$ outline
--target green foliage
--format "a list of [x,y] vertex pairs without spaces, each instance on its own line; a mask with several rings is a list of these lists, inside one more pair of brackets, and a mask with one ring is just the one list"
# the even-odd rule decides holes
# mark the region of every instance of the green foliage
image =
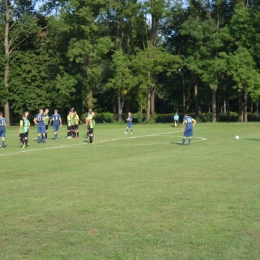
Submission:
[[139,111],[138,110],[137,117],[137,121],[140,125],[143,121],[143,116],[141,112]]
[[114,121],[114,115],[111,113],[107,112],[103,114],[104,119],[106,123],[113,123]]

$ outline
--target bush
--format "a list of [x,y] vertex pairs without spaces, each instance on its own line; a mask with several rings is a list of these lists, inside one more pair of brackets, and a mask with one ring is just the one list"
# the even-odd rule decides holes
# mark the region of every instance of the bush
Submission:
[[137,118],[137,122],[140,124],[141,124],[143,120],[143,116],[141,112],[138,112],[136,118]]
[[106,113],[105,112],[103,116],[106,123],[113,123],[115,121],[114,118],[114,114],[107,112]]

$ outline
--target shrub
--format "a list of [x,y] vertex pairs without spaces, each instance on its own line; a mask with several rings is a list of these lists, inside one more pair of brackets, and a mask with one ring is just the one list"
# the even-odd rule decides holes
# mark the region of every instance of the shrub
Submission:
[[114,118],[114,114],[107,112],[106,113],[105,112],[103,116],[105,121],[105,122],[109,123],[113,123],[115,121]]
[[137,114],[136,119],[137,117],[137,121],[140,125],[141,124],[143,120],[143,116],[141,112],[139,111]]

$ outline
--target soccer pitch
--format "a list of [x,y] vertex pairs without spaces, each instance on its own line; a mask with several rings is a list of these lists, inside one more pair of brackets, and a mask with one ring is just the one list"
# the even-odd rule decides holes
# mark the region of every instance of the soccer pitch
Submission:
[[[182,135],[181,128],[174,128],[171,124],[133,125],[133,135],[124,135],[125,125],[96,124],[94,144],[88,144],[88,140],[85,136],[86,129],[84,125],[80,125],[80,139],[66,139],[66,127],[61,128],[58,141],[52,140],[53,134],[50,127],[47,144],[38,144],[36,140],[36,128],[32,126],[29,136],[29,147],[25,149],[19,148],[18,127],[7,127],[6,148],[0,151],[1,169],[0,196],[0,259],[27,259],[155,259],[260,259],[260,168],[259,164],[260,144],[260,123],[198,124],[194,127],[194,137],[190,146],[181,146]],[[236,140],[235,135],[239,135],[240,139]]]

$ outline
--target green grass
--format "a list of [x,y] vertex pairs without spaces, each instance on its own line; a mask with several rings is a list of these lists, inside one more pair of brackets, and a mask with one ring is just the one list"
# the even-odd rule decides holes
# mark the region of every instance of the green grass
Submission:
[[[96,136],[94,145],[87,144],[84,125],[80,129],[81,138],[70,140],[65,139],[65,127],[61,131],[59,141],[49,140],[47,144],[39,144],[32,138],[37,136],[35,127],[30,130],[30,145],[27,150],[19,148],[18,128],[13,127],[7,128],[6,148],[0,151],[1,168],[0,197],[0,259],[18,260],[23,259],[210,259],[260,259],[260,170],[259,165],[260,143],[260,129],[258,123],[249,123],[211,124],[196,124],[192,145],[188,147],[179,145],[182,134],[179,128],[174,128],[170,125],[134,125],[134,135],[124,135],[125,125],[96,125]],[[236,140],[234,135],[239,135],[240,139]],[[53,136],[49,129],[49,139]]]

